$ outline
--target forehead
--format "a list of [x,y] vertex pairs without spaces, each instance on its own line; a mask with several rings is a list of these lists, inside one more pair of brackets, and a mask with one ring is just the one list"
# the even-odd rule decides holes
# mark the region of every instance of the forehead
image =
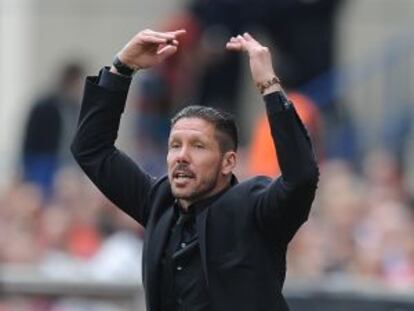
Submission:
[[173,126],[170,133],[170,138],[177,135],[210,135],[214,134],[215,129],[213,124],[203,119],[194,117],[188,118],[185,117],[178,120]]

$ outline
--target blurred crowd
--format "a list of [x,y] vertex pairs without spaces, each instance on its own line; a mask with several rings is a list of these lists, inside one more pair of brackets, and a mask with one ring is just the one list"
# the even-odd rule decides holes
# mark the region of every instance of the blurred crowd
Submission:
[[[321,177],[316,199],[309,219],[290,244],[288,265],[288,278],[316,279],[327,276],[341,276],[363,280],[373,280],[398,288],[414,288],[414,244],[412,240],[414,233],[414,209],[412,197],[407,193],[396,161],[388,152],[379,150],[367,156],[362,165],[362,172],[357,172],[348,162],[341,160],[326,160],[321,163]],[[0,199],[0,264],[34,264],[45,276],[105,280],[124,279],[140,280],[140,259],[143,231],[140,226],[110,203],[78,170],[65,168],[57,173],[53,187],[53,195],[45,200],[40,187],[29,182],[17,182],[8,188]],[[239,163],[239,175],[247,177],[250,173],[242,169],[246,163]]]
[[[413,200],[405,190],[396,161],[386,151],[376,151],[363,160],[363,172],[357,173],[348,162],[340,160],[327,160],[321,163],[321,178],[316,200],[309,219],[292,241],[288,254],[288,280],[318,280],[335,277],[358,282],[376,283],[397,290],[414,289],[414,213]],[[46,278],[69,280],[112,281],[140,281],[141,272],[142,228],[110,203],[78,171],[66,169],[58,172],[53,187],[53,196],[44,201],[39,186],[28,183],[18,183],[11,185],[0,200],[0,260],[2,268],[12,265],[33,265],[38,272]],[[0,301],[0,310],[8,310],[7,301],[3,301],[4,307]],[[59,308],[50,310],[66,310],[59,301]],[[239,175],[248,174],[240,170]]]
[[339,160],[326,161],[321,166],[321,178],[316,200],[309,220],[299,232],[292,242],[289,253],[288,275],[292,278],[306,278],[337,277],[370,284],[375,283],[391,289],[405,290],[414,288],[414,243],[412,239],[414,235],[414,204],[412,195],[407,192],[399,169],[394,157],[384,150],[379,150],[367,155],[362,164],[362,171],[357,173],[348,162]]
[[[85,177],[68,154],[79,108],[84,72],[80,64],[69,64],[62,70],[62,75],[53,91],[35,101],[29,112],[22,145],[20,174],[0,195],[0,267],[30,266],[46,277],[66,280],[129,280],[140,282],[143,229],[129,217],[118,211]],[[310,132],[322,171],[317,196],[308,222],[300,230],[291,243],[288,254],[288,279],[320,280],[321,278],[343,278],[359,282],[376,282],[396,289],[414,288],[414,194],[409,193],[400,154],[393,153],[392,150],[379,149],[363,156],[334,157],[326,152],[328,133],[340,123],[330,124],[327,120],[335,119],[335,103],[329,109],[321,109],[312,99],[298,92],[289,92],[300,117]],[[329,66],[329,58],[318,57],[330,53],[329,47],[322,52],[314,50],[311,54],[306,46],[298,49],[309,53],[310,59],[295,58],[301,60],[295,63],[294,47],[299,45],[288,34],[271,35],[279,24],[271,25],[269,17],[258,16],[255,21],[245,10],[241,10],[240,20],[228,19],[233,2],[222,1],[224,6],[220,14],[220,6],[209,6],[209,2],[200,1],[165,22],[164,29],[187,28],[187,35],[182,44],[179,54],[163,65],[139,74],[132,87],[129,105],[134,108],[134,152],[130,155],[146,170],[157,177],[164,173],[169,119],[176,110],[187,104],[190,98],[197,103],[219,106],[236,114],[236,118],[241,113],[238,104],[240,60],[221,51],[225,37],[244,28],[240,25],[255,24],[256,29],[265,26],[272,40],[274,37],[281,47],[282,81],[292,90]],[[251,130],[251,138],[243,138],[237,174],[240,180],[260,173],[276,177],[279,173],[265,114],[260,114]],[[91,306],[78,301],[65,302],[30,307],[19,300],[0,300],[0,310],[93,310]],[[334,1],[320,1],[309,16],[317,19],[319,10],[323,16],[331,16],[317,25],[325,29],[332,21],[331,15]],[[286,27],[290,32],[311,29],[305,25],[307,21],[316,27],[314,32],[310,33],[309,46],[319,46],[310,39],[319,35],[314,19],[305,19],[301,29],[298,25]],[[288,4],[296,1],[281,1],[279,12],[290,13]],[[353,142],[336,137],[339,144],[351,146]],[[304,18],[308,12],[297,8],[295,12]],[[316,59],[328,59],[328,63],[319,64],[318,69]],[[278,22],[288,22],[291,16],[288,14]],[[299,75],[298,67],[305,71]],[[263,19],[261,26],[257,21]]]
[[0,201],[0,264],[23,265],[35,265],[36,270],[48,277],[72,280],[140,280],[140,261],[143,231],[141,227],[117,209],[99,193],[97,189],[77,171],[68,168],[57,172],[53,186],[53,195],[45,199],[40,186],[25,182],[19,182],[11,185],[5,192]]

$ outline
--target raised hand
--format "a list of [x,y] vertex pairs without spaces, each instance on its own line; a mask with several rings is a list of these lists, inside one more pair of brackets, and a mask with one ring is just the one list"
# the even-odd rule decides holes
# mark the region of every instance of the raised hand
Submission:
[[[168,32],[159,32],[148,29],[146,29],[137,34],[127,43],[117,55],[122,62],[132,68],[137,69],[142,69],[151,67],[160,63],[170,56],[177,52],[179,44],[178,38],[186,32],[184,29]],[[112,71],[117,69],[111,68]]]
[[[229,41],[227,42],[226,47],[229,50],[241,52],[246,52],[249,57],[249,61],[252,77],[256,85],[262,85],[267,83],[276,77],[273,67],[271,53],[267,47],[263,46],[248,33],[244,33],[243,36],[239,35],[236,37],[231,37]],[[267,93],[271,91],[280,90],[280,86],[278,83],[274,83],[264,92]]]

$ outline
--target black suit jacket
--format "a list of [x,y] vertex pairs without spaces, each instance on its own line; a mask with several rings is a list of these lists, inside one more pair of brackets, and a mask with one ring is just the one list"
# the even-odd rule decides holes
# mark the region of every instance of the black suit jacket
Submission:
[[[287,245],[301,224],[307,219],[316,188],[318,173],[309,138],[292,105],[281,105],[285,100],[280,92],[265,96],[272,134],[276,142],[282,176],[275,180],[262,176],[234,184],[196,218],[197,229],[199,237],[202,266],[207,282],[212,311],[224,311],[235,310],[242,311],[289,310],[281,292],[285,276],[286,264],[285,260]],[[87,79],[80,116],[78,130],[72,145],[72,151],[77,161],[89,177],[105,195],[146,229],[143,257],[143,281],[148,311],[168,311],[159,309],[159,287],[160,261],[173,216],[172,204],[174,200],[167,177],[155,179],[147,175],[129,158],[114,146],[121,116],[127,95],[127,91],[111,91],[98,85],[96,77]]]

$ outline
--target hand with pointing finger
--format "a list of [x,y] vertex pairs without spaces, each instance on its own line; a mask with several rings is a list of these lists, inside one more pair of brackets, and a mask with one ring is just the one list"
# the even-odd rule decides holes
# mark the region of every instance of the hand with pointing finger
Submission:
[[239,35],[235,37],[231,37],[225,47],[229,50],[240,52],[246,52],[249,57],[249,62],[253,80],[256,85],[262,85],[271,84],[265,88],[264,93],[265,94],[276,91],[281,90],[278,79],[273,69],[271,53],[267,47],[263,46],[248,33],[244,33],[243,36]]
[[[159,32],[148,29],[146,29],[137,34],[127,43],[117,55],[117,56],[122,63],[133,69],[143,69],[151,67],[160,63],[170,56],[177,52],[179,44],[179,37],[183,35],[186,31],[182,29],[168,32]],[[116,73],[117,71],[113,65],[110,70]]]

